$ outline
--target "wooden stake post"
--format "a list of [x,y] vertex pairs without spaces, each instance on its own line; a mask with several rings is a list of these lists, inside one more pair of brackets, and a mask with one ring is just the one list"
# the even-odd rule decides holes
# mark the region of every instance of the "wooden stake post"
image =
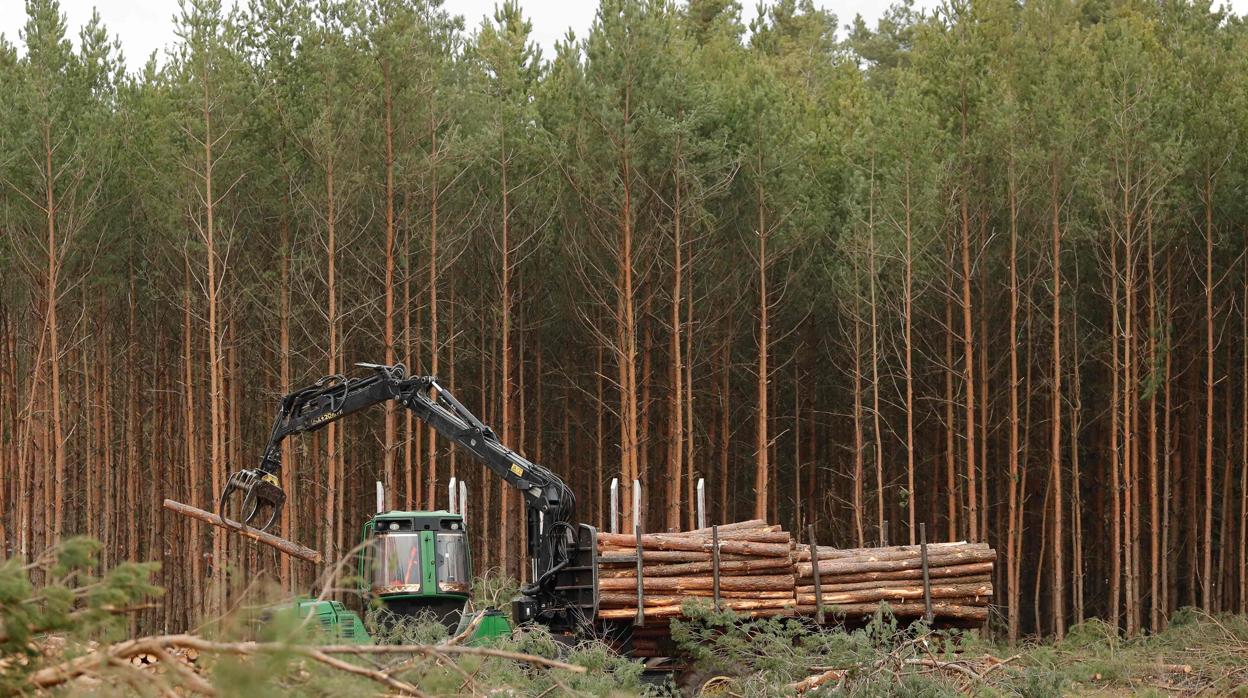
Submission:
[[322,563],[321,553],[317,551],[268,533],[248,527],[228,519],[224,520],[216,514],[166,498],[163,503],[164,509],[204,522],[257,541],[273,548],[284,554],[316,564]]
[[927,547],[926,528],[925,523],[920,523],[920,546],[924,603],[924,620],[929,623],[933,621],[933,612],[932,608],[928,553]]
[[645,623],[644,618],[644,611],[645,603],[643,577],[643,554],[642,531],[640,523],[636,523],[635,527],[636,545],[636,573],[637,607],[635,625],[639,627],[644,627]]
[[811,555],[815,597],[816,601],[816,622],[820,625],[824,625],[824,618],[822,598],[822,592],[819,565],[818,547],[815,536],[813,523],[808,526],[808,537]]
[[721,610],[720,586],[720,561],[719,538],[719,527],[717,525],[712,527],[712,552],[713,592],[714,603],[716,611]]

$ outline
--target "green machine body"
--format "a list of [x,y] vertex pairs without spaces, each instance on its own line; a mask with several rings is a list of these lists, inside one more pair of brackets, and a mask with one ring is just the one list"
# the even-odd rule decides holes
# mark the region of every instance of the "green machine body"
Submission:
[[[433,511],[390,511],[377,514],[364,525],[362,551],[358,564],[358,572],[368,596],[379,599],[393,615],[409,617],[427,615],[439,620],[452,633],[464,627],[464,613],[471,596],[471,551],[462,515],[443,510]],[[470,641],[478,642],[490,637],[511,633],[510,623],[504,614],[486,611]]]

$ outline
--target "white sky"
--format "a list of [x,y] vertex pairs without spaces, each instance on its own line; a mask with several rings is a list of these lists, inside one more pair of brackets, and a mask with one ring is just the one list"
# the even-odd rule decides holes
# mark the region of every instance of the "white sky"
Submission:
[[[152,51],[161,49],[174,41],[173,18],[178,10],[178,0],[61,0],[62,11],[67,17],[70,34],[76,39],[78,29],[89,19],[93,7],[97,8],[110,35],[120,37],[128,68],[133,71],[139,69]],[[545,58],[553,56],[554,43],[564,36],[570,27],[582,39],[592,22],[597,5],[596,0],[520,0],[525,13],[532,21],[534,38],[542,47]],[[851,21],[856,14],[862,14],[871,26],[892,0],[816,0],[816,4],[834,12],[842,26]],[[0,0],[0,31],[11,43],[20,44],[19,31],[25,22],[25,0]],[[451,12],[464,16],[469,30],[479,26],[483,18],[492,12],[497,0],[445,0],[445,7]],[[756,13],[757,0],[742,0],[744,19],[748,22]],[[1248,0],[1225,0],[1238,15],[1248,14]],[[932,8],[939,0],[915,0],[916,8]],[[228,7],[234,0],[224,0]]]
[[[77,31],[90,17],[93,7],[97,8],[109,34],[120,37],[128,68],[133,71],[142,66],[150,53],[174,42],[173,19],[178,10],[178,0],[60,0],[62,11],[67,17],[70,34],[76,39]],[[520,0],[524,11],[532,21],[534,39],[542,46],[544,58],[552,58],[554,44],[571,28],[582,39],[592,22],[597,5],[596,0]],[[872,24],[892,0],[817,0],[817,4],[836,13],[840,24],[845,25],[859,12]],[[19,31],[25,22],[25,0],[0,0],[0,31],[10,43],[20,44]],[[445,6],[450,12],[464,16],[469,30],[479,26],[483,18],[492,13],[497,0],[445,0]],[[756,13],[756,0],[743,0],[743,17],[748,22]],[[916,0],[917,7],[931,7],[935,0]],[[1248,0],[1234,0],[1247,6]],[[232,0],[225,0],[227,8]]]

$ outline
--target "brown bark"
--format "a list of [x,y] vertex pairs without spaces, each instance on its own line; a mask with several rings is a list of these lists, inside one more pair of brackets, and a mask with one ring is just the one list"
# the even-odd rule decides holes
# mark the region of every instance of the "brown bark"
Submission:
[[758,253],[758,319],[756,405],[755,479],[754,486],[755,504],[753,509],[755,518],[767,518],[770,468],[769,457],[770,446],[768,414],[769,354],[769,305],[767,281],[767,250],[768,234],[764,190],[762,184],[763,166],[760,152],[757,164],[757,173],[759,180],[756,190]]
[[[729,592],[721,592],[721,602],[724,607],[736,610],[750,610],[768,608],[781,608],[797,606],[797,602],[791,592],[739,592],[737,596],[726,596]],[[711,596],[704,592],[698,592],[679,595],[645,596],[641,604],[647,608],[648,615],[650,607],[679,606],[691,598],[706,599]],[[632,608],[634,613],[637,605],[636,594],[610,593],[600,595],[599,601],[600,609],[605,610],[611,608]],[[759,594],[769,594],[767,598],[756,596]],[[748,598],[739,594],[750,594]]]
[[[904,601],[924,598],[924,587],[920,585],[840,591],[823,591],[823,603],[828,604],[865,603],[879,601]],[[929,586],[931,599],[943,598],[990,597],[994,594],[992,584],[986,583],[947,584]],[[806,604],[815,603],[815,595],[800,594],[796,597],[799,602]]]
[[[731,576],[763,570],[789,569],[793,562],[787,557],[774,557],[772,558],[756,558],[741,560],[721,560],[719,568],[722,575]],[[713,572],[713,560],[673,564],[644,565],[643,569],[645,576],[663,577],[668,576],[687,576]],[[626,577],[636,577],[636,570],[625,567],[616,570],[604,569],[599,571],[599,578]]]
[[[335,375],[339,373],[338,344],[337,276],[336,272],[337,252],[336,230],[335,167],[334,155],[330,153],[325,164],[326,223],[327,227],[326,250],[326,279],[327,289],[326,306],[327,337],[326,375]],[[334,512],[338,511],[337,500],[339,458],[337,433],[341,427],[337,422],[331,422],[326,429],[326,486],[323,516],[324,552],[329,559],[335,557],[336,528]]]
[[[942,619],[954,619],[982,623],[988,619],[989,609],[985,607],[975,607],[946,602],[942,603],[932,602],[931,607],[934,617]],[[879,602],[869,604],[837,604],[831,609],[833,613],[848,616],[869,616],[880,610],[885,605]],[[926,614],[925,603],[894,603],[887,606],[895,617],[919,617]],[[798,609],[803,613],[806,607],[802,606]]]
[[1120,446],[1121,364],[1119,356],[1121,330],[1119,302],[1118,242],[1116,233],[1111,233],[1110,245],[1111,320],[1112,330],[1111,353],[1112,357],[1111,400],[1110,406],[1111,420],[1110,435],[1111,443],[1109,464],[1112,514],[1110,539],[1111,551],[1109,606],[1109,618],[1113,627],[1118,628],[1120,618],[1123,539],[1121,528],[1122,505],[1121,500],[1121,475],[1120,470],[1122,461]]
[[670,382],[668,413],[668,454],[667,495],[665,523],[668,530],[677,530],[681,525],[682,482],[684,478],[685,416],[683,350],[681,316],[683,298],[682,281],[684,261],[682,257],[684,244],[682,236],[683,213],[682,209],[680,169],[682,165],[679,139],[677,140],[675,158],[673,212],[673,262],[670,310]]
[[[185,460],[190,500],[197,504],[202,501],[199,494],[200,466],[197,448],[198,441],[196,416],[198,412],[195,394],[192,315],[192,280],[190,270],[189,255],[184,255],[183,318],[182,346],[183,356],[184,428]],[[187,553],[191,561],[191,592],[193,598],[204,599],[201,586],[203,578],[200,530],[198,524],[192,522],[189,527],[188,538],[189,544]],[[97,432],[103,437],[102,427]]]
[[[952,306],[953,291],[953,250],[952,233],[946,237],[946,283],[947,291],[945,295],[944,314],[944,418],[946,480],[946,509],[947,537],[951,540],[958,538],[959,499],[957,486],[956,425],[954,394],[953,314]],[[860,539],[858,544],[863,545]]]
[[[500,254],[500,351],[499,358],[501,377],[500,392],[502,443],[509,446],[513,443],[513,399],[512,352],[511,274],[510,203],[508,177],[509,158],[507,153],[506,134],[505,128],[501,135],[500,181],[501,191]],[[513,523],[511,513],[514,507],[513,500],[515,496],[510,487],[500,486],[500,561],[505,571],[508,567]]]
[[[851,559],[871,560],[884,559],[901,559],[920,556],[921,546],[899,546],[840,549],[829,546],[820,546],[818,552],[819,560],[836,559],[842,560]],[[929,543],[927,547],[930,555],[945,552],[955,552],[959,550],[986,550],[990,547],[985,543],[968,543],[963,540],[953,542]],[[808,562],[811,558],[809,545],[797,544],[794,550],[794,560]]]
[[596,361],[595,384],[596,389],[595,410],[595,480],[596,486],[595,495],[597,519],[599,531],[609,529],[611,522],[606,521],[607,509],[604,503],[605,491],[605,476],[604,472],[605,450],[605,434],[604,423],[605,401],[605,383],[604,352],[600,342],[596,347]]
[[1010,252],[1009,275],[1010,280],[1009,343],[1009,441],[1007,499],[1007,566],[1006,570],[1007,604],[1007,637],[1011,645],[1016,644],[1019,638],[1020,618],[1019,599],[1020,591],[1019,578],[1021,539],[1021,526],[1017,526],[1019,470],[1019,437],[1018,304],[1019,290],[1017,266],[1018,220],[1017,185],[1015,177],[1014,160],[1011,156],[1009,163],[1010,239]]
[[[922,565],[920,558],[915,558],[868,561],[842,560],[819,560],[820,575],[836,575],[879,571],[886,572],[914,569],[920,569]],[[929,567],[936,567],[995,561],[997,553],[991,549],[972,549],[958,552],[945,552],[929,555],[928,560]],[[794,569],[799,578],[804,578],[813,575],[811,562],[795,563]]]
[[[980,541],[976,459],[976,432],[973,315],[973,307],[971,293],[971,260],[970,237],[969,200],[968,184],[964,184],[959,190],[961,229],[961,259],[962,281],[961,299],[963,319],[964,370],[966,417],[966,461],[969,530],[968,536],[971,541]],[[961,113],[961,137],[964,150],[967,142],[968,116],[965,86],[963,86]],[[971,181],[968,175],[963,182]]]
[[1156,371],[1157,367],[1157,320],[1158,314],[1156,286],[1152,207],[1147,210],[1146,233],[1146,252],[1148,295],[1148,326],[1147,361],[1152,387],[1148,399],[1148,442],[1150,541],[1150,560],[1149,629],[1154,633],[1160,632],[1161,627],[1159,578],[1160,535],[1158,464],[1157,395]]
[[[760,602],[751,602],[731,603],[725,602],[724,606],[736,610],[740,610],[742,615],[753,618],[780,615],[794,615],[803,611],[813,612],[813,607],[806,609],[800,608],[792,604],[786,604],[779,608],[753,606],[749,604]],[[677,605],[647,608],[645,614],[646,619],[678,617],[682,615],[681,606]],[[600,610],[597,617],[602,620],[623,619],[630,619],[636,616],[636,608],[623,608],[619,609]]]
[[[1163,628],[1169,616],[1170,606],[1170,517],[1172,496],[1171,491],[1171,466],[1173,454],[1171,439],[1172,415],[1172,357],[1168,341],[1163,347],[1164,355],[1163,359],[1164,369],[1162,423],[1162,466],[1161,483],[1162,487],[1161,506],[1162,510],[1159,590],[1162,622]],[[1165,321],[1166,326],[1170,326],[1173,318],[1172,279],[1172,266],[1167,258],[1165,284],[1166,284]]]
[[[429,119],[430,152],[429,157],[430,194],[429,198],[430,216],[428,262],[430,363],[429,368],[431,375],[438,375],[440,349],[439,340],[438,271],[440,263],[438,249],[439,200],[440,194],[437,162],[439,150],[437,134],[433,108],[431,109]],[[437,435],[433,428],[428,427],[426,441],[425,507],[430,510],[437,509],[437,472],[436,443]]]
[[[713,553],[706,551],[643,549],[642,556],[644,562],[669,563],[680,563],[710,561]],[[598,562],[604,569],[616,565],[635,566],[636,551],[635,546],[630,548],[618,547],[603,548],[599,551]],[[721,562],[760,559],[757,555],[749,554],[731,554],[725,553],[720,556]]]
[[52,422],[52,442],[54,465],[52,497],[56,503],[52,526],[52,542],[60,542],[64,523],[65,481],[65,443],[62,406],[58,308],[60,289],[58,279],[61,253],[58,249],[57,202],[55,195],[55,184],[57,175],[54,171],[53,154],[55,144],[51,131],[51,123],[45,121],[43,128],[44,169],[45,209],[47,232],[46,324],[48,334],[50,389],[47,399],[51,406]]
[[[744,603],[764,601],[773,602],[777,608],[795,604],[793,592],[788,590],[776,591],[720,591],[720,598],[733,603]],[[644,595],[643,606],[656,606],[679,605],[690,598],[705,599],[714,598],[711,590],[691,590],[678,595]],[[625,592],[610,592],[599,594],[599,608],[618,607],[630,607],[636,609],[637,597],[635,590],[631,593]]]
[[876,492],[877,527],[882,545],[883,544],[886,516],[885,510],[882,433],[880,419],[879,378],[879,353],[878,322],[876,290],[874,200],[875,194],[873,158],[868,212],[868,229],[869,233],[868,254],[869,303],[871,318],[870,332],[871,336],[872,407]]
[[1202,533],[1203,540],[1200,584],[1202,609],[1209,612],[1212,607],[1213,511],[1215,496],[1213,485],[1214,456],[1213,451],[1214,425],[1214,388],[1215,384],[1214,355],[1216,344],[1214,330],[1213,283],[1213,208],[1214,180],[1212,174],[1207,174],[1202,192],[1205,215],[1205,265],[1204,284],[1206,341],[1205,384],[1204,501],[1204,515]]
[[[765,591],[790,590],[794,588],[794,576],[784,575],[725,576],[720,579],[720,589],[728,591]],[[710,575],[691,577],[642,577],[642,585],[645,592],[681,592],[712,589],[713,581]],[[635,591],[637,587],[636,576],[627,578],[599,579],[599,589],[603,591],[622,590]]]
[[[916,581],[921,581],[921,576],[911,578],[890,583],[870,580],[853,582],[843,582],[837,581],[825,584],[821,577],[820,593],[850,591],[871,590],[885,588],[905,588],[915,586]],[[940,579],[937,583],[943,585],[968,584],[990,583],[992,579],[990,563],[982,563],[990,565],[984,574],[947,576]],[[798,596],[815,594],[815,586],[804,583],[811,580],[798,579],[795,592]],[[922,590],[922,585],[917,587]]]
[[[1239,544],[1239,567],[1238,612],[1242,614],[1248,613],[1248,274],[1246,274],[1243,289],[1241,340],[1243,345],[1242,358],[1242,421],[1241,425],[1242,445],[1240,468]],[[1245,257],[1245,268],[1248,269],[1248,257]]]
[[285,554],[319,565],[322,560],[321,553],[317,551],[268,533],[262,532],[228,519],[223,519],[216,514],[166,498],[163,503],[163,507],[168,510],[220,528],[225,531],[238,534],[269,546]]
[[853,404],[854,458],[852,509],[856,545],[862,548],[866,543],[864,518],[863,485],[865,476],[864,445],[862,418],[861,323],[858,294],[854,293],[853,331],[853,344],[851,350],[853,357]]
[[[821,573],[821,587],[830,588],[845,584],[871,584],[878,586],[882,582],[922,580],[922,569],[919,567],[894,571],[862,572],[853,572],[826,576]],[[929,567],[928,573],[929,579],[960,578],[970,578],[990,575],[994,570],[994,563],[989,561]],[[813,584],[813,571],[805,576],[798,574],[799,591],[809,582]],[[813,594],[813,586],[808,590]]]
[[904,167],[904,241],[905,247],[903,293],[903,323],[906,441],[907,469],[907,494],[906,498],[908,541],[913,546],[916,542],[916,514],[918,493],[916,489],[915,464],[914,403],[914,374],[912,333],[913,317],[913,239],[911,219],[911,189],[910,160],[907,156]]
[[[777,529],[780,527],[762,527],[757,529],[743,530],[729,530],[721,532],[718,537],[721,543],[727,541],[769,543],[788,546],[791,540],[789,533]],[[711,543],[713,536],[709,533],[657,533],[641,535],[641,543],[644,548],[654,547],[662,549],[664,544],[686,543],[702,545]],[[636,546],[637,538],[635,534],[621,534],[598,532],[599,548]],[[701,548],[666,548],[669,549],[685,549],[696,550]]]
[[1056,167],[1051,174],[1050,198],[1052,242],[1053,294],[1052,329],[1052,367],[1050,463],[1054,497],[1053,563],[1054,570],[1053,591],[1053,618],[1056,639],[1061,640],[1065,634],[1065,587],[1066,573],[1064,559],[1065,534],[1063,529],[1064,511],[1064,487],[1062,469],[1062,371],[1061,338],[1061,296],[1062,292],[1060,207],[1057,186]]
[[633,179],[630,135],[632,110],[632,85],[630,81],[625,87],[621,147],[621,172],[623,195],[619,213],[620,227],[616,259],[619,284],[616,311],[617,341],[616,345],[620,407],[620,428],[621,476],[620,489],[622,530],[632,530],[635,524],[632,514],[633,481],[640,476],[638,468],[638,436],[637,325],[636,321],[633,238]]
[[[282,394],[287,395],[292,389],[290,330],[291,302],[290,279],[290,255],[291,249],[288,220],[283,219],[280,225],[279,276],[279,387]],[[289,539],[298,532],[298,516],[299,510],[293,472],[293,468],[288,466],[292,461],[293,444],[288,439],[283,441],[281,448],[281,456],[284,466],[281,472],[281,486],[288,496],[294,498],[296,506],[283,508],[281,528],[282,536]],[[280,564],[280,581],[284,590],[290,591],[295,585],[297,572],[292,567],[288,558],[283,557]]]
[[1123,505],[1123,575],[1127,586],[1124,600],[1126,635],[1133,638],[1139,626],[1138,596],[1136,592],[1137,571],[1136,564],[1134,515],[1137,478],[1135,471],[1137,448],[1134,437],[1136,427],[1135,423],[1136,393],[1134,318],[1135,314],[1135,289],[1134,218],[1127,188],[1123,195],[1123,231],[1124,271],[1123,292],[1125,307],[1122,338],[1123,351],[1122,438]]
[[[384,305],[384,321],[383,340],[386,365],[394,365],[396,361],[395,310],[395,262],[396,242],[394,162],[393,89],[389,58],[383,58],[381,67],[383,82],[383,133],[385,145],[384,166],[385,174],[385,254]],[[395,509],[395,493],[398,484],[395,459],[396,455],[397,425],[396,404],[392,401],[387,401],[384,406],[383,465],[385,496],[384,504],[387,509]]]
[[[404,410],[404,509],[412,510],[420,499],[417,493],[420,481],[421,464],[420,459],[422,451],[419,439],[424,430],[416,427],[412,410]],[[411,370],[417,370],[417,356],[414,356],[412,317],[413,312],[411,290],[412,271],[411,266],[411,244],[412,234],[404,235],[403,256],[403,339],[404,363]]]
[[[763,543],[729,540],[720,542],[720,548],[722,552],[763,557],[782,556],[788,554],[789,544]],[[659,550],[699,551],[710,551],[713,546],[709,540],[689,539],[661,539],[643,541],[643,546]]]
[[[1081,466],[1079,443],[1082,414],[1081,361],[1079,353],[1080,340],[1076,332],[1071,332],[1071,356],[1072,374],[1071,389],[1072,403],[1069,433],[1071,472],[1072,549],[1073,595],[1074,599],[1073,604],[1076,623],[1083,623],[1085,616],[1084,593],[1084,544],[1082,518],[1083,508],[1081,490]],[[1077,299],[1072,298],[1071,309],[1072,320],[1070,324],[1072,329],[1078,327]]]

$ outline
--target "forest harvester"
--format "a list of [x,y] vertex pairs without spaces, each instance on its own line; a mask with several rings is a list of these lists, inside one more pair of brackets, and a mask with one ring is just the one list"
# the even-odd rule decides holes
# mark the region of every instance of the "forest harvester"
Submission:
[[[987,543],[958,541],[928,544],[920,528],[921,545],[852,549],[819,548],[810,526],[807,545],[799,545],[782,527],[755,520],[673,533],[601,533],[588,524],[574,522],[574,493],[556,474],[514,452],[433,377],[409,376],[402,365],[357,364],[368,371],[359,377],[329,376],[283,397],[259,467],[236,472],[226,482],[218,506],[221,517],[268,529],[276,522],[287,497],[279,485],[283,440],[294,434],[313,432],[347,416],[379,404],[397,403],[476,459],[520,493],[525,503],[526,554],[531,580],[512,601],[511,618],[493,609],[469,616],[471,561],[466,524],[462,514],[446,511],[380,511],[364,525],[358,565],[365,593],[398,616],[434,615],[450,628],[473,642],[510,632],[515,625],[540,624],[558,638],[604,638],[621,653],[658,660],[654,667],[679,666],[680,658],[667,620],[684,614],[685,600],[698,596],[751,618],[788,615],[825,625],[825,608],[838,618],[865,620],[889,606],[895,617],[923,618],[941,625],[974,627],[988,621],[995,553]],[[298,607],[304,617],[316,613],[321,625],[345,639],[357,621],[340,605],[329,609],[318,601]]]
[[[570,488],[554,473],[514,452],[433,377],[408,376],[404,365],[356,364],[369,372],[361,377],[329,376],[283,397],[259,466],[231,474],[217,504],[220,516],[267,531],[277,521],[287,496],[278,483],[283,441],[291,435],[312,432],[369,407],[394,401],[472,456],[522,494],[526,507],[527,554],[532,579],[512,602],[512,623],[539,623],[559,635],[579,635],[591,628],[597,609],[597,530],[586,524],[572,522],[576,499]],[[376,514],[363,527],[364,542],[359,561],[360,578],[367,581],[367,592],[398,616],[435,615],[452,629],[467,622],[462,612],[471,596],[471,559],[465,521],[461,515],[445,511],[389,511]],[[509,633],[511,628],[502,613],[489,610],[475,637]],[[339,617],[317,611],[323,619]]]

